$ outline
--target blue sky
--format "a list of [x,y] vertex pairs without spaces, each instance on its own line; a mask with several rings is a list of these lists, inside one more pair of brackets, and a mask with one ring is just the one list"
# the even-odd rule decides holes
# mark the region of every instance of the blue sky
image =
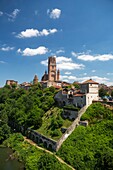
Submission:
[[47,60],[49,56],[56,56],[57,64],[57,68],[59,68],[61,73],[61,80],[72,82],[77,81],[81,82],[91,78],[100,83],[104,83],[108,85],[113,85],[113,0],[44,0],[9,0],[0,0],[0,87],[4,85],[7,79],[9,80],[12,79],[17,80],[19,83],[32,81],[35,74],[36,74],[40,80],[45,70],[47,70]]

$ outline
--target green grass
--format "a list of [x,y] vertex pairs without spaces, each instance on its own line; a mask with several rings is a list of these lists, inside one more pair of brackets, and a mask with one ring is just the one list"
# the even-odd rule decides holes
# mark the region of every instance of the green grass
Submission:
[[[53,118],[57,120],[58,115],[60,115],[60,117],[63,110],[60,108],[56,107],[52,107],[50,110],[45,113],[42,119],[43,119],[43,123],[41,127],[38,129],[37,128],[37,132],[38,132],[44,135],[57,141],[62,135],[62,133],[60,131],[61,131],[61,127],[57,129],[59,132],[59,135],[57,136],[52,137],[53,128],[52,130],[51,126],[51,122]],[[72,121],[69,121],[71,120],[61,118],[63,122],[62,128],[63,127],[68,128],[72,123]]]

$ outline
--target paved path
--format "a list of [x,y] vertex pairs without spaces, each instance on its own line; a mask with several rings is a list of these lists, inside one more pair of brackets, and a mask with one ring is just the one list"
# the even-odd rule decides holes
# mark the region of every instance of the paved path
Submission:
[[24,136],[24,140],[27,141],[27,142],[41,150],[42,150],[53,155],[62,163],[66,165],[72,169],[73,170],[75,170],[73,167],[65,162],[59,157],[55,155],[54,154],[54,153],[46,149],[39,146],[31,140],[25,137]]

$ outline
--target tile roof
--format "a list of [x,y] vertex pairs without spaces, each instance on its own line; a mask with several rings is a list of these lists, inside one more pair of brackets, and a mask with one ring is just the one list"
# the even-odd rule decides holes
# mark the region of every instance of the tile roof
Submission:
[[82,83],[83,84],[100,84],[96,82],[91,79],[88,80]]
[[84,94],[75,94],[74,96],[81,97],[79,96],[84,96]]

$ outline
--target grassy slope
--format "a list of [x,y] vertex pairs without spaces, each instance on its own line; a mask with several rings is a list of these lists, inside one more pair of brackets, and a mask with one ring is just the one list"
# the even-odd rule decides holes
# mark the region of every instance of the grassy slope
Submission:
[[[59,135],[55,137],[52,137],[51,134],[53,130],[52,130],[50,126],[51,124],[51,122],[54,117],[56,120],[59,113],[61,116],[62,111],[63,110],[57,107],[52,107],[50,110],[45,113],[42,119],[43,119],[43,124],[42,125],[37,131],[42,134],[46,136],[55,139],[53,140],[58,140],[62,135],[62,133],[59,133]],[[63,121],[63,123],[62,127],[68,128],[71,124],[73,122],[69,121],[71,120],[65,119],[66,120],[62,119]],[[60,131],[61,128],[57,129]]]

